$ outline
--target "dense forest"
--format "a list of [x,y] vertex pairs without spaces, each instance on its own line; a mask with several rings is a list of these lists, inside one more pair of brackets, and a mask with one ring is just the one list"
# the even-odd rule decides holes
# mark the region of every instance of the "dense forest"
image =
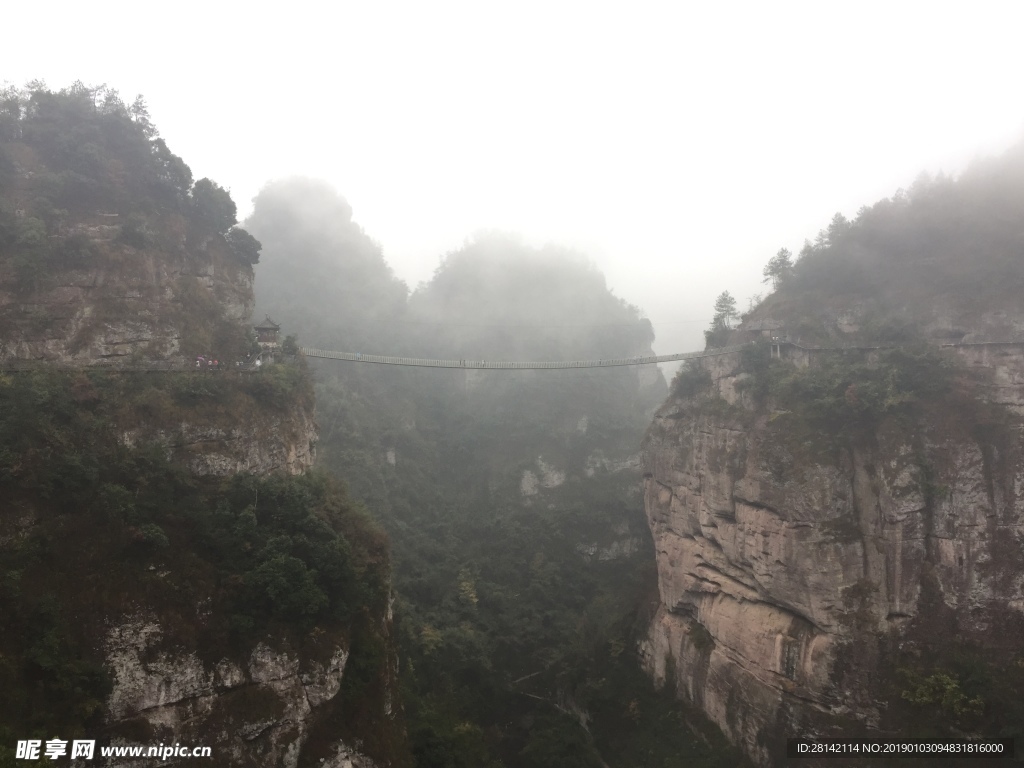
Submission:
[[[1021,332],[1016,314],[1024,284],[1021,264],[1019,223],[1024,205],[1024,141],[999,157],[976,161],[959,177],[923,175],[909,188],[861,209],[851,221],[839,213],[795,257],[785,248],[769,260],[763,272],[773,290],[749,315],[750,320],[774,318],[785,322],[785,334],[808,345],[1014,339]],[[716,309],[708,335],[713,347],[737,339],[729,333],[730,318],[739,319],[734,300]]]
[[[188,164],[170,151],[153,126],[141,97],[128,106],[114,90],[76,85],[55,93],[38,84],[0,92],[0,242],[3,287],[10,298],[0,306],[0,350],[5,355],[40,355],[43,348],[61,348],[67,356],[87,358],[102,351],[90,347],[105,323],[146,325],[151,344],[137,352],[152,360],[205,353],[232,360],[250,351],[242,317],[251,301],[251,265],[258,262],[260,243],[237,225],[237,208],[229,193],[210,178],[194,181]],[[211,295],[201,283],[212,269],[235,272],[235,287],[223,286]],[[90,309],[76,314],[68,292],[90,293]],[[82,276],[101,271],[110,272],[109,285],[89,286]]]
[[[320,463],[347,481],[352,494],[376,514],[390,533],[395,568],[396,614],[402,642],[404,701],[413,751],[419,767],[466,766],[735,765],[736,758],[698,716],[682,710],[670,691],[655,692],[635,659],[636,634],[653,593],[652,551],[638,492],[637,448],[652,411],[665,395],[665,384],[657,370],[470,372],[397,369],[325,362],[316,366]],[[356,225],[347,202],[321,182],[296,178],[268,185],[245,226],[265,245],[257,276],[257,306],[313,347],[458,359],[576,359],[648,355],[654,331],[638,310],[610,293],[601,274],[580,255],[552,247],[536,249],[500,232],[482,235],[443,257],[432,279],[411,293],[390,273],[379,247]]]

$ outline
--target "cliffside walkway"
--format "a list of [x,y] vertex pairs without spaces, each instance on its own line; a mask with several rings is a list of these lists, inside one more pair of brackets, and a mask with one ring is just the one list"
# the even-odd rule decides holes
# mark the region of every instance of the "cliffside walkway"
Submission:
[[186,363],[167,361],[135,362],[105,362],[90,364],[74,364],[37,360],[12,359],[0,362],[0,374],[38,371],[55,369],[121,372],[151,372],[155,373],[182,372],[218,374],[226,372],[249,373],[256,373],[261,369],[251,364],[235,365],[222,365],[215,367],[196,367],[194,363]]
[[[541,370],[606,368],[655,364],[715,357],[731,354],[750,348],[750,343],[713,349],[653,356],[570,361],[497,361],[412,358],[332,351],[301,346],[300,351],[307,357],[353,362],[400,366],[473,370]],[[0,373],[25,372],[44,369],[95,370],[115,371],[220,373],[224,372],[257,373],[262,369],[254,361],[239,364],[197,368],[195,364],[167,361],[82,364],[63,364],[39,360],[10,359],[0,362]],[[805,352],[842,352],[893,349],[897,346],[848,346],[828,347],[804,346],[788,340],[771,340],[772,354],[781,356],[781,348],[786,347]],[[993,347],[1024,347],[1024,341],[984,341],[972,342],[942,343],[935,346],[942,348]]]

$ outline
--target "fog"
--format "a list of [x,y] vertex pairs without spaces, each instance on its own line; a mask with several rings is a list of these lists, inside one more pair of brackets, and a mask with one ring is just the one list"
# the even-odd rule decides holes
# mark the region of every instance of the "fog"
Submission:
[[1024,106],[1017,97],[1024,53],[1017,39],[1024,8],[1013,2],[974,3],[856,3],[707,4],[647,3],[598,8],[582,3],[519,3],[505,8],[466,3],[291,4],[262,14],[241,3],[180,3],[171,11],[102,3],[49,5],[50,25],[40,34],[38,5],[4,9],[8,35],[0,55],[0,78],[17,85],[38,77],[57,89],[77,79],[144,95],[163,137],[200,178],[207,175],[231,190],[244,219],[256,194],[270,180],[299,174],[324,179],[350,203],[355,219],[410,290],[431,277],[442,256],[482,229],[518,233],[529,246],[573,250],[593,261],[615,293],[651,319],[658,354],[700,348],[716,294],[728,288],[744,310],[750,297],[762,291],[761,267],[782,246],[795,252],[839,211],[847,215],[912,183],[921,171],[960,173],[974,156],[999,153],[1024,134]]
[[534,360],[596,359],[650,355],[654,330],[638,309],[610,292],[603,275],[585,255],[552,245],[532,247],[516,234],[480,231],[441,257],[433,276],[410,293],[386,263],[381,250],[352,218],[352,209],[341,195],[322,180],[295,177],[269,183],[256,198],[253,212],[243,225],[261,240],[264,249],[256,271],[257,316],[265,312],[301,333],[305,343],[319,347],[369,350],[447,359]]

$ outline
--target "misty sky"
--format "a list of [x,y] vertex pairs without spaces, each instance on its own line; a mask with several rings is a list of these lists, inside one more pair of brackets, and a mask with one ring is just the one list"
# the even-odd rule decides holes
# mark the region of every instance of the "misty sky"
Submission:
[[1020,77],[1024,70],[1024,4],[1017,2],[600,3],[580,2],[362,2],[257,4],[207,1],[166,4],[37,2],[4,7],[0,79],[17,84],[39,77],[56,89],[78,80],[118,88],[127,99],[143,92],[163,138],[194,170],[230,188],[244,218],[258,189],[271,178],[302,173],[327,179],[350,201],[358,220],[409,286],[430,277],[440,256],[480,229],[515,230],[536,244],[551,240],[585,251],[604,270],[616,294],[641,307],[654,322],[659,354],[701,348],[715,295],[729,288],[744,307],[761,286],[761,266],[783,245],[795,252],[839,211],[852,217],[859,208],[911,184],[920,171],[957,173],[975,156],[997,153],[1024,137]]

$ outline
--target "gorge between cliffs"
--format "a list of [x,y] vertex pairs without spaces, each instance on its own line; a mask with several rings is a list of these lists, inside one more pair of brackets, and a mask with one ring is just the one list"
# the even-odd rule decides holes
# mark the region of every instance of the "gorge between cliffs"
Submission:
[[[334,188],[313,178],[284,178],[265,185],[243,222],[229,192],[174,156],[147,117],[108,90],[38,88],[8,92],[17,108],[0,122],[0,603],[0,766],[28,764],[16,752],[31,740],[89,739],[102,748],[177,742],[211,747],[214,765],[303,768],[726,768],[785,765],[788,738],[1024,739],[1024,228],[1024,146],[864,208],[852,221],[838,214],[796,257],[784,249],[764,268],[772,289],[741,314],[728,291],[720,296],[701,351],[669,377],[657,365],[500,371],[373,365],[363,355],[462,361],[609,361],[653,356],[656,328],[640,309],[617,296],[595,264],[573,250],[484,231],[442,256],[432,277],[410,290]],[[306,358],[302,347],[350,352],[351,361]],[[104,756],[106,766],[142,766],[132,757]]]

